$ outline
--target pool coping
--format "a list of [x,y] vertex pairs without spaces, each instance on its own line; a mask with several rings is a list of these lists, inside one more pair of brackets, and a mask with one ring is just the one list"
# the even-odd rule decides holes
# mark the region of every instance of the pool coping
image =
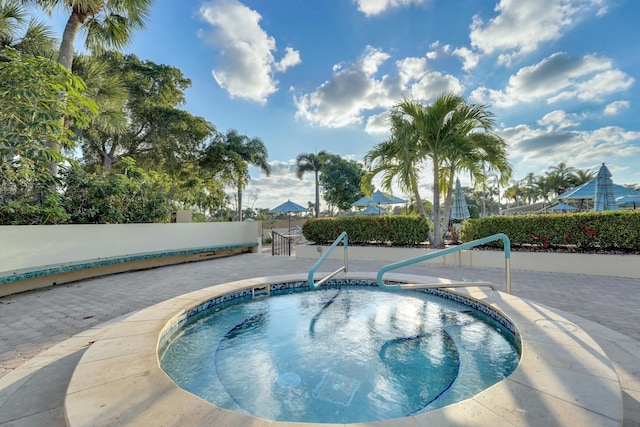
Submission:
[[[582,328],[550,309],[505,293],[477,288],[455,289],[455,291],[494,308],[515,324],[522,340],[522,356],[520,364],[508,378],[467,400],[432,411],[399,419],[372,422],[347,424],[351,426],[503,425],[524,426],[580,425],[585,426],[618,426],[622,424],[622,394],[619,380],[613,366],[602,349]],[[205,425],[246,426],[299,426],[312,424],[279,422],[262,419],[220,408],[180,388],[160,369],[157,352],[158,341],[163,330],[189,309],[212,297],[268,284],[307,279],[304,273],[248,279],[207,288],[170,299],[140,311],[114,324],[96,339],[83,355],[70,380],[65,399],[65,414],[69,427],[111,424],[166,425],[194,426]],[[453,283],[445,279],[389,272],[388,279],[401,282],[420,283]],[[354,273],[341,274],[338,278],[375,279],[375,273]],[[321,424],[326,427],[344,424]]]

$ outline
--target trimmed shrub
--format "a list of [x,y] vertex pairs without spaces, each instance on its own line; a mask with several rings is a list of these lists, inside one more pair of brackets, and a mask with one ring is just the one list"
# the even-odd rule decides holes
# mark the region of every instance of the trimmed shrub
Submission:
[[328,218],[310,219],[303,224],[302,233],[307,240],[319,244],[331,244],[343,231],[347,232],[349,244],[359,244],[382,243],[389,244],[393,246],[416,245],[428,240],[427,234],[429,230],[430,224],[424,217],[404,216],[357,216],[359,217]]
[[[543,215],[507,216],[497,216],[479,219],[469,219],[463,224],[461,232],[461,241],[468,242],[498,233],[507,234],[513,247],[528,246],[548,248],[572,246],[581,249],[613,249],[629,251],[635,251],[640,250],[640,211],[611,211],[607,212],[580,213],[564,215],[547,214]],[[502,246],[501,240],[487,244],[487,246]]]

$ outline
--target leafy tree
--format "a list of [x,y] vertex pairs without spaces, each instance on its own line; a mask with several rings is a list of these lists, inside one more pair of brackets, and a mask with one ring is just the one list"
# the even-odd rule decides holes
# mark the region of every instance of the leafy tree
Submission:
[[321,169],[320,183],[325,190],[324,195],[325,200],[330,204],[342,210],[350,210],[351,204],[363,196],[363,194],[360,189],[360,183],[364,173],[362,165],[354,161],[346,160],[337,155],[327,155],[324,159],[324,163]]
[[329,154],[324,150],[317,154],[311,153],[302,153],[297,156],[296,161],[296,176],[301,180],[306,172],[314,172],[315,178],[315,217],[318,218],[320,211],[320,190],[319,188],[320,184],[319,177],[325,157]]
[[237,193],[237,208],[236,213],[238,221],[242,221],[242,197],[244,189],[249,182],[249,165],[260,168],[268,176],[272,170],[268,162],[268,152],[262,140],[256,137],[252,138],[240,134],[235,130],[229,130],[226,135],[218,134],[204,150],[200,159],[200,165],[216,175],[235,186]]
[[58,180],[48,172],[50,163],[66,160],[59,151],[43,145],[43,141],[56,141],[60,146],[69,147],[73,146],[72,132],[63,124],[62,117],[81,128],[89,124],[89,114],[96,111],[96,105],[82,93],[86,86],[81,79],[72,75],[58,64],[43,58],[20,53],[12,48],[0,49],[0,137],[0,164],[2,168],[0,179],[0,191],[2,199],[2,224],[46,224],[64,221],[65,216],[57,189]]
[[[23,0],[23,2],[35,4],[43,8],[45,12],[50,13],[55,9],[68,11],[69,15],[60,44],[57,62],[71,72],[73,62],[75,41],[80,29],[84,29],[86,50],[98,55],[109,48],[120,49],[131,41],[134,31],[143,27],[148,16],[153,0]],[[47,145],[53,150],[60,150],[56,140],[48,140]],[[51,163],[50,168],[53,175],[57,174],[57,163]]]
[[142,167],[165,171],[173,175],[179,173],[185,164],[194,164],[206,140],[215,135],[215,127],[203,118],[195,116],[178,108],[185,103],[184,92],[192,82],[183,76],[178,68],[156,64],[150,61],[141,61],[134,55],[122,55],[116,52],[108,52],[98,59],[82,60],[78,65],[78,72],[93,83],[89,89],[100,99],[100,105],[104,107],[91,128],[77,135],[89,164],[99,162],[108,169],[123,157],[132,157]]

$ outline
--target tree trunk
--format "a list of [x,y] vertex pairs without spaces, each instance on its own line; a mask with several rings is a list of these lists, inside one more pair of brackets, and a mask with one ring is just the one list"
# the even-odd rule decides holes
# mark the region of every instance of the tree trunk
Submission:
[[423,217],[427,217],[424,207],[424,205],[419,192],[418,183],[414,181],[416,180],[412,177],[412,186],[414,191],[414,195],[416,199],[416,203],[418,208],[419,214]]
[[317,218],[319,217],[320,209],[320,205],[319,184],[319,180],[318,173],[319,173],[316,169],[315,174],[315,217]]
[[[82,24],[82,22],[76,14],[72,13],[66,25],[59,50],[58,62],[71,73],[73,57],[73,45],[77,34]],[[53,151],[58,152],[61,150],[58,141],[48,139],[45,145]],[[58,172],[58,164],[53,161],[50,165],[50,169],[52,176],[57,176]],[[63,126],[66,119],[62,118]]]
[[76,13],[72,13],[65,27],[59,50],[58,61],[65,69],[71,71],[73,60],[73,49],[76,36],[84,21]]
[[450,167],[449,174],[450,180],[448,184],[447,191],[444,208],[444,217],[443,224],[445,224],[445,230],[448,230],[450,221],[450,217],[452,208],[454,180],[454,167]]
[[243,191],[241,182],[238,184],[237,193],[238,199],[237,203],[238,211],[237,216],[240,223],[243,219],[242,208],[242,191]]
[[443,240],[443,235],[440,220],[440,199],[439,174],[438,157],[434,155],[433,162],[433,168],[434,184],[433,189],[434,193],[433,206],[433,222],[434,226],[433,237],[432,241],[430,241],[431,245],[435,248],[440,248],[444,247]]

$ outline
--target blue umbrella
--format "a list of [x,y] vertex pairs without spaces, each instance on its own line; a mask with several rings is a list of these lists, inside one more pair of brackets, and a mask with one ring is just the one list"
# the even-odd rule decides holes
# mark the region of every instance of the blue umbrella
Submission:
[[374,192],[371,197],[365,196],[353,203],[352,202],[352,206],[359,207],[364,207],[372,205],[387,204],[394,204],[405,203],[406,200],[393,196],[386,196],[383,192],[379,191]]
[[[595,194],[595,189],[597,178],[593,178],[593,179],[584,184],[573,188],[558,196],[557,197],[558,200],[564,200],[575,199],[579,200],[584,199],[593,199]],[[630,188],[613,183],[612,188],[613,194],[615,198],[627,195],[633,195],[638,194],[638,192]]]
[[359,215],[377,215],[381,214],[381,209],[379,206],[371,205],[365,209],[361,211],[358,212]]
[[594,211],[601,211],[618,210],[618,206],[614,198],[613,189],[613,183],[611,179],[612,175],[607,168],[604,163],[603,163],[596,177],[594,200]]
[[[389,196],[378,190],[379,191],[374,192],[371,197],[367,196],[363,197],[352,204],[352,206],[359,207],[378,206],[378,208],[383,204],[396,204],[405,203],[406,200],[391,195]],[[380,209],[378,209],[378,213],[380,213]]]
[[453,205],[450,216],[451,219],[460,220],[464,220],[470,217],[469,210],[458,178],[456,178],[455,190],[454,194]]
[[615,199],[616,203],[619,207],[631,207],[635,210],[637,206],[640,206],[640,191],[639,193],[618,197]]
[[565,212],[570,211],[577,210],[577,208],[567,204],[562,203],[560,204],[559,204],[550,208],[550,210],[555,211],[561,211]]
[[289,224],[289,229],[291,229],[290,224],[290,212],[303,212],[308,211],[308,209],[289,200],[288,201],[270,210],[269,213],[287,213]]

